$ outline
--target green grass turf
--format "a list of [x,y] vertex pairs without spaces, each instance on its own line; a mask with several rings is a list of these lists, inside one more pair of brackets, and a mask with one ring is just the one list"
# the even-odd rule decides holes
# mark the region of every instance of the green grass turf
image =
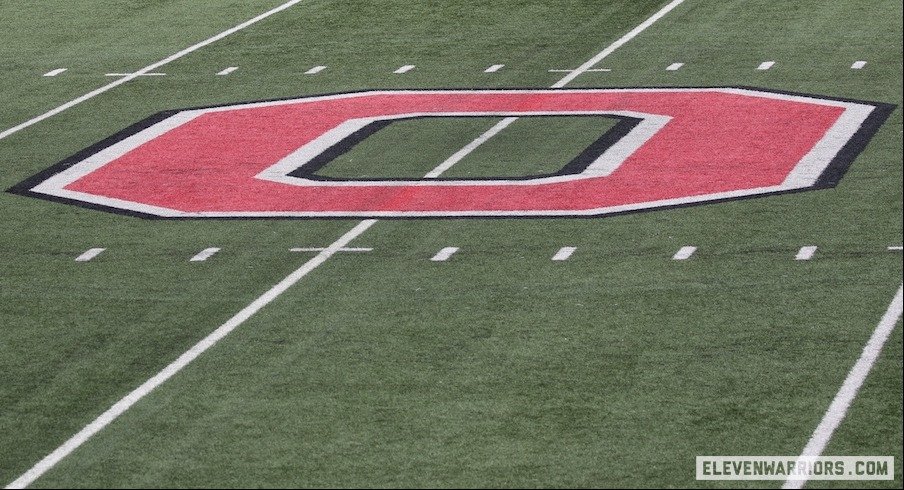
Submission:
[[[900,255],[884,249],[901,242],[901,113],[897,110],[836,189],[593,220],[469,220],[380,222],[352,245],[376,247],[373,253],[334,257],[42,478],[34,486],[404,486],[717,486],[692,480],[694,456],[704,454],[799,454],[902,279]],[[354,221],[148,221],[2,194],[0,248],[0,481],[9,482],[112,404],[307,259],[288,247],[327,245],[353,226]],[[547,87],[561,77],[546,70],[577,66],[658,9],[662,2],[496,2],[486,5],[311,1],[165,67],[166,77],[139,79],[0,142],[3,189],[155,111],[179,107],[382,87]],[[893,2],[688,2],[602,63],[614,71],[581,75],[571,86],[752,85],[901,104],[901,6]],[[5,33],[0,57],[12,67],[0,73],[5,106],[0,116],[4,129],[108,81],[102,73],[139,68],[275,5],[161,3],[135,10],[125,3],[87,2],[47,15],[11,2],[0,5],[0,17],[17,24]],[[901,487],[901,333],[899,325],[828,453],[895,455],[897,480],[875,486]],[[75,264],[71,258],[94,245],[110,249],[91,263]],[[692,261],[673,263],[670,254],[688,243],[701,247]],[[432,264],[427,258],[449,244],[462,248],[448,263]],[[224,250],[206,263],[189,264],[186,259],[208,245]],[[790,261],[800,245],[821,246],[813,262]],[[570,261],[556,264],[548,259],[564,244],[579,247]],[[46,80],[39,74],[67,64],[72,72]],[[496,142],[495,154],[517,149],[515,138]],[[772,71],[756,72],[754,66],[767,58],[778,61]],[[318,63],[330,67],[316,77],[301,74]],[[428,137],[411,143],[441,155]],[[241,68],[226,78],[211,75],[228,65]],[[417,69],[399,76],[391,70],[411,62]],[[862,72],[847,69],[857,59],[870,61]],[[508,65],[496,74],[481,72],[495,62]],[[676,73],[663,68],[677,60],[688,64]]]
[[[346,153],[336,158],[315,174],[320,176],[338,178],[420,178],[503,119],[495,117],[452,117],[448,118],[425,118],[395,122],[370,136]],[[558,172],[617,123],[617,119],[606,117],[535,117],[521,118],[511,124],[502,132],[474,150],[441,176],[447,178],[471,178],[516,177],[551,174]],[[425,150],[420,142],[430,142]]]

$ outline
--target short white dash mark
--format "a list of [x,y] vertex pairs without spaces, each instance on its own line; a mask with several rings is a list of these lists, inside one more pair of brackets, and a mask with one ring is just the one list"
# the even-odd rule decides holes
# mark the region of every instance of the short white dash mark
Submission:
[[65,68],[57,68],[59,69],[55,69],[48,72],[43,75],[45,77],[54,77],[61,74],[68,70]]
[[856,61],[851,65],[851,69],[859,70],[864,68],[868,62],[864,61]]
[[757,68],[757,70],[761,70],[761,71],[765,70],[769,70],[776,63],[773,61],[763,61]]
[[683,65],[684,67],[684,63],[677,62],[670,65],[665,69],[668,71],[675,71],[679,70]]
[[105,251],[105,248],[92,248],[79,255],[74,261],[81,262],[86,262],[91,260],[96,257],[100,254]]
[[552,258],[553,261],[565,261],[576,251],[576,247],[565,246],[561,248]]
[[306,75],[313,75],[319,73],[328,67],[320,65],[319,65],[314,67],[313,67],[305,72]]
[[454,254],[459,250],[457,247],[446,247],[441,249],[438,253],[431,258],[431,261],[446,261]]
[[233,67],[228,67],[216,73],[216,75],[223,76],[228,75],[238,69],[238,67],[232,66]]
[[215,254],[220,251],[220,248],[212,247],[211,248],[207,248],[203,250],[191,258],[190,261],[193,262],[205,261],[209,258]]
[[673,260],[686,260],[690,258],[695,252],[697,248],[693,246],[684,246],[673,256]]
[[504,67],[506,65],[502,64],[494,64],[486,69],[486,70],[483,71],[486,73],[493,73],[498,71]]
[[817,250],[817,246],[803,246],[798,252],[796,256],[795,255],[795,260],[804,261],[810,260],[813,256]]
[[889,246],[888,249],[890,251],[902,251],[902,249],[903,247],[899,245],[900,246]]
[[412,70],[415,68],[415,65],[404,65],[395,70],[393,73],[398,74],[402,74]]

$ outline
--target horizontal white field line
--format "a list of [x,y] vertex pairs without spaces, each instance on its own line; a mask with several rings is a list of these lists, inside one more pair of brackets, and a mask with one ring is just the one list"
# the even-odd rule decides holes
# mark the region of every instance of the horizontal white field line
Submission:
[[216,75],[222,76],[227,75],[237,70],[238,68],[239,67],[232,66],[224,69],[216,73]]
[[[289,251],[292,252],[321,252],[327,249],[324,247],[297,247],[295,248],[290,248]],[[336,250],[339,252],[368,252],[373,251],[373,248],[355,247],[344,247]]]
[[145,73],[106,73],[105,76],[110,77],[123,77],[144,76],[165,76],[165,73],[157,72],[147,72]]
[[506,65],[502,64],[494,64],[486,69],[486,70],[483,71],[486,73],[493,73],[498,71],[504,67]]
[[412,70],[415,68],[415,65],[404,65],[395,70],[393,73],[398,74],[402,74]]
[[[606,68],[597,68],[591,69],[581,70],[582,73],[587,72],[610,72],[613,70]],[[553,73],[571,73],[579,70],[567,69],[549,69],[548,72]]]
[[52,70],[42,75],[45,77],[54,77],[68,70],[66,69],[68,68],[59,68]]
[[318,65],[313,67],[305,72],[306,75],[311,75],[316,74],[322,71],[328,67],[322,65]]

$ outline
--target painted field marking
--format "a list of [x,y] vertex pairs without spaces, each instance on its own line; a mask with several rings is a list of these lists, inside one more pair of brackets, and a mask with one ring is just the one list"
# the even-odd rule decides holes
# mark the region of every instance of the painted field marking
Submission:
[[[882,318],[864,347],[860,356],[844,381],[798,459],[799,464],[809,458],[820,456],[830,441],[834,432],[842,422],[847,412],[880,354],[887,340],[901,317],[904,306],[904,285],[901,285]],[[789,489],[800,489],[808,482],[806,476],[801,476],[800,479],[787,479],[782,488]]]
[[776,63],[773,61],[763,61],[757,68],[757,70],[768,70]]
[[904,247],[900,246],[889,246],[888,249],[890,251],[901,251]]
[[425,178],[430,179],[437,178],[446,171],[464,158],[478,147],[507,127],[519,119],[516,117],[505,117],[477,138],[455,153],[425,175]]
[[[180,371],[262,308],[271,302],[309,273],[374,225],[378,220],[370,219],[362,221],[328,247],[309,260],[191,348],[169,365],[124,397],[6,487],[10,489],[25,488],[125,412],[133,405]],[[611,44],[595,56],[554,84],[551,88],[560,88],[603,59],[636,36],[683,2],[685,0],[673,0],[645,21]],[[302,1],[292,0],[257,17],[140,70],[148,72],[177,59]],[[132,78],[120,79],[1,133],[0,140],[126,82]]]
[[59,68],[50,71],[42,75],[45,77],[54,77],[61,74],[66,71],[67,71],[67,68]]
[[150,76],[165,76],[165,73],[157,72],[146,72],[144,73],[106,73],[105,76],[110,77],[129,77]]
[[318,73],[322,71],[328,67],[320,65],[319,65],[314,67],[313,67],[305,72],[304,73],[304,74],[309,75],[313,75]]
[[193,45],[124,77],[110,83],[72,100],[18,125],[0,132],[0,140],[75,106],[136,78],[145,73],[152,72],[158,68],[183,57],[197,50],[226,37],[301,2],[303,0],[291,0],[240,24]]
[[221,250],[220,248],[212,247],[203,250],[194,256],[189,260],[192,262],[205,261],[212,256]]
[[672,258],[675,260],[686,260],[690,258],[694,254],[698,247],[692,246],[684,246],[677,251]]
[[[320,247],[298,247],[294,248],[290,248],[289,251],[292,252],[321,252],[327,249],[326,248]],[[337,250],[337,252],[369,252],[373,251],[373,248],[355,247],[344,247]]]
[[430,260],[435,262],[447,260],[460,249],[456,247],[445,247],[435,254]]
[[91,248],[81,254],[77,257],[75,259],[76,262],[86,262],[91,260],[106,250],[105,248]]
[[552,258],[551,260],[556,261],[565,261],[576,251],[576,247],[567,246],[561,248]]
[[8,485],[8,489],[24,488],[113,421],[137,402],[181,370],[204,352],[214,345],[262,308],[271,302],[302,278],[322,264],[335,253],[375,224],[378,220],[364,220],[278,283],[232,317],[158,373],[121,399],[17,479]]
[[[553,73],[572,73],[578,70],[566,69],[549,69],[548,72]],[[582,70],[582,73],[591,72],[610,72],[613,70],[609,69],[599,68],[591,69]]]
[[216,73],[216,75],[221,76],[229,75],[231,73],[237,70],[238,68],[239,67],[232,66],[224,69]]
[[795,260],[802,261],[806,261],[811,259],[815,253],[818,247],[816,246],[803,246],[798,252],[795,257]]
[[493,73],[498,71],[504,67],[506,65],[502,64],[495,64],[491,66],[484,70],[484,73]]
[[402,74],[412,70],[415,68],[415,65],[404,65],[395,70],[393,73],[398,74]]
[[683,65],[684,67],[684,63],[677,62],[669,65],[666,69],[668,71],[675,71],[679,70]]
[[851,69],[855,69],[857,70],[862,69],[866,66],[867,62],[865,61],[856,61],[851,65]]

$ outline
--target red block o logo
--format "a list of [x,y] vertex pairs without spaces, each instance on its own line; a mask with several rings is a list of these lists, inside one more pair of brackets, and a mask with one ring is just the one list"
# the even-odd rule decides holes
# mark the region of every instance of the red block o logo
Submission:
[[[158,114],[12,188],[12,192],[143,216],[182,218],[271,217],[417,217],[580,216],[605,215],[743,197],[834,186],[894,107],[890,105],[742,88],[637,88],[633,89],[372,91],[172,111]],[[519,117],[576,115],[616,117],[621,121],[558,173],[534,177],[462,180],[437,178],[386,180],[325,179],[313,173],[336,156],[393,120],[422,117],[494,116]]]

